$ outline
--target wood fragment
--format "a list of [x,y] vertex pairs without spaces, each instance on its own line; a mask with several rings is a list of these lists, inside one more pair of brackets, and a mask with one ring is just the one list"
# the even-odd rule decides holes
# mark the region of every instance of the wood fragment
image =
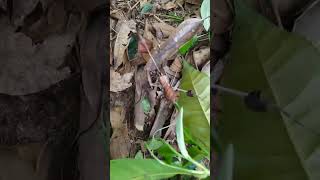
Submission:
[[151,130],[149,136],[150,137],[151,137],[155,134],[155,137],[160,137],[162,133],[161,132],[161,131],[156,134],[155,133],[158,130],[164,126],[166,119],[167,121],[172,112],[172,103],[169,101],[165,99],[162,99],[160,103],[160,107],[159,107],[157,115]]

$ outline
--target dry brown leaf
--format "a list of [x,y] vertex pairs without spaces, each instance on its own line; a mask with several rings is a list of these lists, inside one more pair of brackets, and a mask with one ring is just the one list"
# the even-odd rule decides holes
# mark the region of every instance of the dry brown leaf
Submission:
[[136,71],[135,76],[135,83],[136,81],[135,88],[135,101],[136,103],[134,109],[134,121],[136,129],[140,131],[143,131],[146,115],[144,113],[141,103],[146,94],[145,90],[143,87],[143,81],[145,77],[145,73],[143,69],[144,68],[140,68]]
[[197,50],[199,51],[194,51],[193,54],[193,58],[196,65],[196,66],[200,66],[204,64],[209,58],[210,54],[210,48],[208,47],[205,48]]
[[110,139],[110,153],[111,159],[125,158],[129,156],[131,144],[130,145],[130,140],[128,134],[128,130],[125,126],[124,128],[118,129],[114,131]]
[[201,4],[202,1],[200,0],[185,0],[185,2],[190,4],[197,5]]
[[158,31],[159,32],[164,36],[161,38],[160,39],[169,37],[171,34],[175,32],[176,28],[172,27],[174,26],[168,25],[167,23],[163,23],[159,22],[161,23],[153,23],[152,26],[155,30],[157,33],[158,34],[159,34]]
[[125,13],[121,10],[117,9],[118,10],[114,10],[110,12],[110,16],[115,19],[119,20],[124,21],[126,16],[125,17]]
[[123,75],[119,75],[121,74],[117,72],[112,69],[110,69],[110,91],[113,92],[119,92],[124,90],[132,86],[132,83],[130,82],[133,76],[133,73],[127,73]]
[[125,111],[123,107],[119,106],[117,107],[113,107],[111,110],[110,116],[110,120],[113,132],[112,136],[110,140],[110,151],[111,159],[124,158],[129,156],[130,150],[130,140],[128,134],[128,130],[126,127],[124,122],[125,118]]
[[123,128],[124,124],[123,124],[125,117],[125,112],[123,107],[119,106],[120,107],[114,107],[111,109],[110,116],[110,120],[112,129],[116,129]]
[[66,67],[58,71],[58,67],[62,65],[66,56],[71,50],[68,46],[74,42],[74,36],[70,34],[64,34],[51,36],[46,39],[43,43],[36,46],[33,45],[31,39],[27,37],[22,33],[16,33],[14,28],[0,19],[0,37],[1,41],[0,46],[0,52],[3,56],[0,62],[0,72],[5,72],[0,77],[0,93],[3,93],[13,95],[20,95],[32,93],[48,88],[49,86],[58,82],[66,78],[70,75],[70,70]]
[[174,72],[178,72],[177,73],[181,72],[182,67],[181,60],[182,62],[182,58],[181,56],[177,56],[173,62],[170,66],[170,70]]
[[129,36],[130,32],[135,32],[136,30],[136,24],[134,20],[129,20],[131,21],[119,21],[116,29],[118,33],[117,36],[114,46],[114,68],[117,69],[123,62],[124,64],[126,54],[126,50],[129,43]]
[[148,51],[151,51],[153,47],[153,42],[149,40],[142,37],[140,37],[138,44],[138,52],[141,53],[148,53]]
[[[156,39],[152,33],[151,31],[152,27],[148,21],[146,19],[145,26],[143,37],[146,39],[147,39],[152,42],[153,46],[152,44],[153,48],[157,48],[157,45],[158,43]],[[147,62],[150,60],[150,57],[148,53],[142,53],[142,56],[146,63]],[[153,51],[152,49],[151,52]]]
[[177,6],[174,2],[170,1],[171,2],[166,3],[163,8],[167,10],[170,10],[176,8]]

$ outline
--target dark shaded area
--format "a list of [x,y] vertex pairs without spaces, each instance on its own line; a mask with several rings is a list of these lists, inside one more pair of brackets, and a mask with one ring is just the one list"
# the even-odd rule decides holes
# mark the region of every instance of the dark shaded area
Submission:
[[80,76],[78,74],[55,85],[41,92],[33,94],[21,96],[13,96],[2,94],[0,94],[0,144],[12,145],[26,143],[46,141],[49,137],[54,138],[62,135],[68,128],[72,127],[79,118],[79,90]]

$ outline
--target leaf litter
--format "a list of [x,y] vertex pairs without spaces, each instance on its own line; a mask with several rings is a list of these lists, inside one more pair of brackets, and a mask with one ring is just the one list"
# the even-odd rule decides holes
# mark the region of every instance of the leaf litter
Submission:
[[[124,104],[126,118],[123,120],[116,114],[115,120],[122,121],[122,123],[127,129],[119,133],[119,128],[114,127],[110,142],[120,142],[110,146],[110,152],[117,152],[120,144],[127,150],[126,155],[113,153],[112,159],[129,158],[133,158],[138,154],[141,159],[141,153],[146,157],[150,157],[150,155],[144,146],[141,146],[141,141],[147,142],[152,137],[158,137],[166,140],[174,147],[178,148],[176,137],[175,122],[178,112],[175,107],[181,94],[186,94],[188,90],[180,89],[182,75],[183,61],[187,61],[195,71],[199,72],[204,76],[208,76],[198,71],[204,67],[205,73],[210,65],[208,32],[204,28],[203,21],[200,15],[200,9],[201,1],[154,1],[140,0],[127,3],[123,1],[116,1],[112,10],[111,8],[111,18],[115,25],[110,27],[110,37],[116,37],[110,42],[113,53],[110,62],[112,66],[111,75],[111,85],[110,89],[111,93],[112,106],[117,106],[117,104]],[[199,38],[184,50],[184,54],[179,54],[179,48],[195,37],[207,37],[205,38]],[[189,91],[190,96],[185,96],[185,102],[188,102],[188,98],[198,98],[198,93],[203,93]],[[129,139],[128,144],[123,144],[123,140],[117,140],[121,135],[121,139]],[[127,12],[124,16],[118,17],[119,12]],[[192,109],[184,108],[185,114]],[[199,85],[209,87],[209,83],[204,84]],[[128,99],[135,99],[128,104]],[[124,70],[125,66],[132,67]],[[118,28],[125,25],[125,29]],[[132,40],[137,36],[138,40]],[[134,56],[132,52],[137,52]],[[203,89],[202,87],[194,89]]]

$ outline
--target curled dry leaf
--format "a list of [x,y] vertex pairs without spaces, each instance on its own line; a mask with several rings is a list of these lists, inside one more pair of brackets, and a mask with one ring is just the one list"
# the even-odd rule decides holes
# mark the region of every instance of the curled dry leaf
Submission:
[[129,43],[129,36],[130,32],[136,32],[136,24],[134,20],[129,20],[131,21],[119,21],[116,29],[118,33],[117,36],[114,47],[114,68],[116,69],[123,63],[124,63],[126,56],[126,50]]
[[124,128],[117,129],[114,131],[110,139],[110,153],[111,159],[125,158],[129,156],[131,144],[130,143],[130,139],[128,135],[128,130],[126,127],[122,127]]
[[198,51],[194,51],[193,54],[193,58],[196,65],[196,66],[200,66],[204,64],[207,60],[208,61],[210,54],[210,49],[211,48],[207,47],[203,49],[199,49]]
[[138,52],[141,53],[148,53],[148,50],[151,51],[153,47],[153,42],[149,40],[144,38],[144,37],[139,36],[138,48]]
[[135,98],[134,117],[134,123],[137,130],[142,131],[143,131],[146,116],[144,113],[143,109],[142,102],[145,97],[146,93],[146,89],[144,88],[142,83],[144,82],[143,79],[145,79],[145,73],[143,70],[143,68],[140,68],[136,71],[135,76],[135,83],[136,81],[135,88]]
[[[162,38],[159,39],[165,38],[168,38],[171,34],[175,32],[176,28],[172,27],[174,26],[168,25],[167,23],[163,23],[161,22],[159,23],[153,23],[152,26],[154,30],[155,30],[157,35],[160,34],[162,35]],[[159,38],[158,35],[157,37]]]
[[110,91],[113,92],[117,92],[122,91],[132,86],[132,83],[130,82],[133,76],[133,73],[127,73],[123,75],[117,72],[112,69],[110,71]]
[[110,120],[112,129],[118,129],[123,127],[123,123],[125,118],[125,111],[123,107],[119,106],[120,107],[114,107],[111,109],[110,116]]
[[118,20],[125,20],[125,15],[123,11],[121,10],[114,10],[110,12],[110,16],[113,18],[117,19]]
[[170,68],[171,71],[179,73],[180,71],[181,73],[182,66],[181,62],[182,60],[181,56],[177,56],[171,65]]
[[166,10],[170,10],[176,8],[177,6],[174,2],[170,1],[171,2],[166,3],[163,8]]
[[128,130],[125,124],[125,110],[123,107],[119,106],[118,107],[114,107],[111,109],[110,116],[110,120],[113,132],[113,133],[110,140],[110,151],[111,159],[122,158],[128,157],[130,152],[130,140],[128,136]]
[[186,3],[197,5],[201,4],[202,1],[200,0],[185,0]]

